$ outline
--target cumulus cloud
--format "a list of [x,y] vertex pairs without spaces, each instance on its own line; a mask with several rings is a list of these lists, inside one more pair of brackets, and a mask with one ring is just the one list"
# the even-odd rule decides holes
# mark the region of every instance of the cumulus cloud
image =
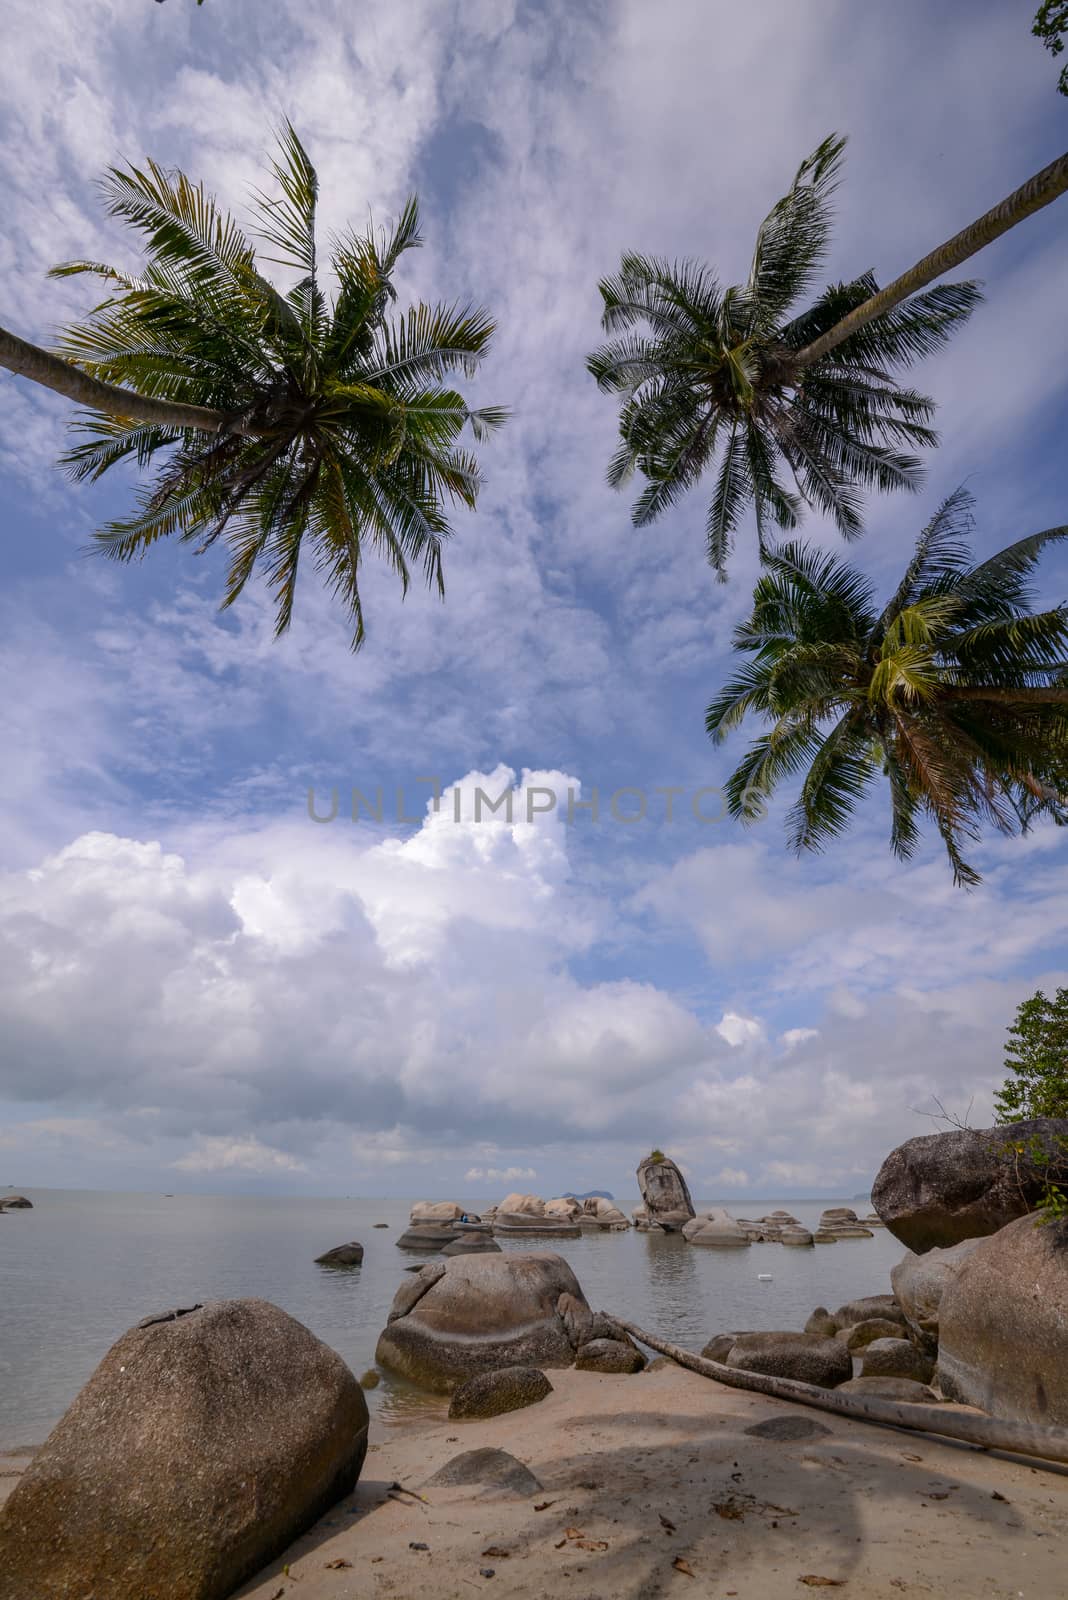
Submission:
[[175,1168],[189,1173],[215,1173],[233,1171],[260,1173],[295,1172],[305,1170],[305,1164],[286,1152],[268,1147],[251,1134],[242,1138],[231,1138],[219,1136],[201,1138],[194,1149],[170,1164]]

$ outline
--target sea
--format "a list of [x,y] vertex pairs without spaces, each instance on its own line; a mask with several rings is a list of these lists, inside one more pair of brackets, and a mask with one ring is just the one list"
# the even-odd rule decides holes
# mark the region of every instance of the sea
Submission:
[[[172,1195],[26,1188],[34,1209],[0,1214],[0,1451],[41,1443],[114,1341],[141,1318],[172,1307],[221,1298],[257,1296],[279,1305],[341,1354],[358,1377],[373,1367],[376,1342],[407,1266],[425,1259],[397,1247],[412,1201],[392,1199]],[[872,1237],[801,1249],[768,1243],[723,1252],[690,1246],[679,1236],[628,1232],[587,1234],[575,1240],[507,1241],[506,1250],[550,1249],[567,1258],[589,1301],[695,1351],[717,1332],[751,1329],[800,1329],[817,1304],[832,1308],[857,1296],[889,1292],[890,1267],[905,1253],[899,1242],[881,1228]],[[386,1375],[367,1399],[381,1426],[402,1427],[443,1410],[444,1403]],[[852,1205],[862,1215],[869,1207],[852,1199],[790,1200],[747,1200],[740,1214],[757,1217],[781,1206],[812,1227],[825,1205]],[[353,1239],[365,1246],[362,1266],[338,1270],[316,1265],[315,1257]]]

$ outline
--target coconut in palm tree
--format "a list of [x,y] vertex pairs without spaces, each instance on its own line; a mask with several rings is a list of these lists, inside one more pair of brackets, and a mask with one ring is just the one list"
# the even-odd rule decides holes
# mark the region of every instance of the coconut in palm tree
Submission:
[[980,877],[961,852],[988,824],[1007,835],[1041,816],[1068,822],[1068,605],[1034,612],[1027,581],[1046,545],[1068,536],[1068,527],[1054,527],[1021,540],[979,564],[971,564],[967,542],[973,519],[970,496],[957,489],[922,532],[900,585],[881,609],[866,576],[825,552],[791,541],[772,553],[754,592],[752,614],[734,630],[734,647],[752,658],[707,708],[706,727],[721,742],[752,712],[770,725],[744,755],[727,783],[728,810],[741,820],[754,821],[781,783],[804,774],[787,826],[795,850],[820,849],[845,831],[862,796],[881,776],[889,788],[892,851],[907,860],[917,848],[922,818],[932,820],[944,842],[957,884],[974,885]]

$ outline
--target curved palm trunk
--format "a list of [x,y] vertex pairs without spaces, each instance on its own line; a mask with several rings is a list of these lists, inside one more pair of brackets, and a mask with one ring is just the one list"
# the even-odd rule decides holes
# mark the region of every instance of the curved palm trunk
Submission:
[[1001,1419],[990,1415],[955,1411],[940,1404],[903,1403],[857,1394],[844,1394],[798,1381],[734,1368],[703,1358],[622,1318],[614,1318],[631,1337],[675,1361],[678,1365],[729,1387],[757,1393],[843,1415],[855,1420],[930,1433],[964,1441],[982,1448],[1007,1451],[1053,1462],[1068,1463],[1068,1429]]
[[92,410],[145,423],[215,433],[228,429],[251,436],[252,431],[234,423],[224,413],[195,405],[177,403],[142,395],[95,379],[67,361],[0,328],[0,367],[54,391]]
[[925,257],[912,268],[854,310],[821,337],[801,350],[795,359],[797,368],[804,369],[831,351],[860,329],[964,261],[1028,216],[1049,204],[1068,189],[1068,153],[1065,153],[979,219]]

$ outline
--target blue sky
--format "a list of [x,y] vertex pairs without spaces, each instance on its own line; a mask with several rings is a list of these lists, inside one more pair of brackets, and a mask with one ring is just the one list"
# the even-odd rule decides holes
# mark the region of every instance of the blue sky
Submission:
[[[84,554],[91,529],[128,502],[131,480],[73,489],[54,468],[69,408],[55,397],[0,378],[4,816],[0,864],[0,1175],[28,1184],[499,1196],[503,1187],[622,1189],[651,1142],[674,1151],[706,1197],[858,1191],[898,1139],[928,1128],[933,1095],[981,1123],[1000,1077],[1003,1031],[1021,997],[1065,978],[1066,854],[1056,831],[982,845],[983,889],[963,895],[932,844],[907,869],[889,858],[881,794],[837,850],[798,862],[784,848],[781,806],[753,829],[693,819],[692,795],[723,780],[743,741],[713,751],[702,725],[757,569],[745,535],[725,587],[703,565],[700,496],[641,533],[603,480],[616,420],[582,366],[598,335],[596,282],[625,248],[704,257],[730,282],[745,275],[755,227],[806,152],[832,129],[851,135],[829,279],[874,267],[884,282],[1062,150],[1068,117],[1053,65],[1012,7],[686,4],[512,4],[507,0],[416,1],[371,11],[334,0],[9,1],[0,77],[4,324],[42,341],[86,304],[79,282],[49,283],[47,266],[75,255],[131,260],[131,246],[100,212],[92,181],[110,161],[149,155],[203,177],[235,210],[262,175],[272,126],[290,116],[322,176],[324,226],[395,215],[412,187],[421,194],[427,243],[400,280],[401,297],[471,298],[492,308],[500,329],[476,390],[515,414],[484,454],[487,483],[478,514],[458,519],[444,603],[367,572],[368,646],[352,659],[344,619],[308,579],[291,635],[276,645],[262,593],[219,616],[220,562],[161,546],[143,566],[117,569]],[[978,257],[987,303],[917,382],[939,400],[942,440],[921,495],[875,501],[854,559],[886,588],[939,500],[964,480],[977,498],[977,553],[1065,519],[1064,199]],[[468,820],[478,784],[518,789],[516,823]],[[461,789],[463,818],[426,814],[422,774]],[[647,821],[614,823],[608,797],[622,786],[648,793]],[[384,824],[344,820],[348,794],[385,789]],[[307,789],[341,791],[341,816],[326,827],[308,820]],[[565,822],[567,791],[601,792],[602,818]],[[558,795],[555,811],[524,822],[529,786]],[[1041,592],[1063,598],[1068,562],[1048,561]],[[397,785],[420,824],[395,822]],[[836,536],[813,515],[805,533],[831,546]],[[671,824],[658,786],[679,789]]]

